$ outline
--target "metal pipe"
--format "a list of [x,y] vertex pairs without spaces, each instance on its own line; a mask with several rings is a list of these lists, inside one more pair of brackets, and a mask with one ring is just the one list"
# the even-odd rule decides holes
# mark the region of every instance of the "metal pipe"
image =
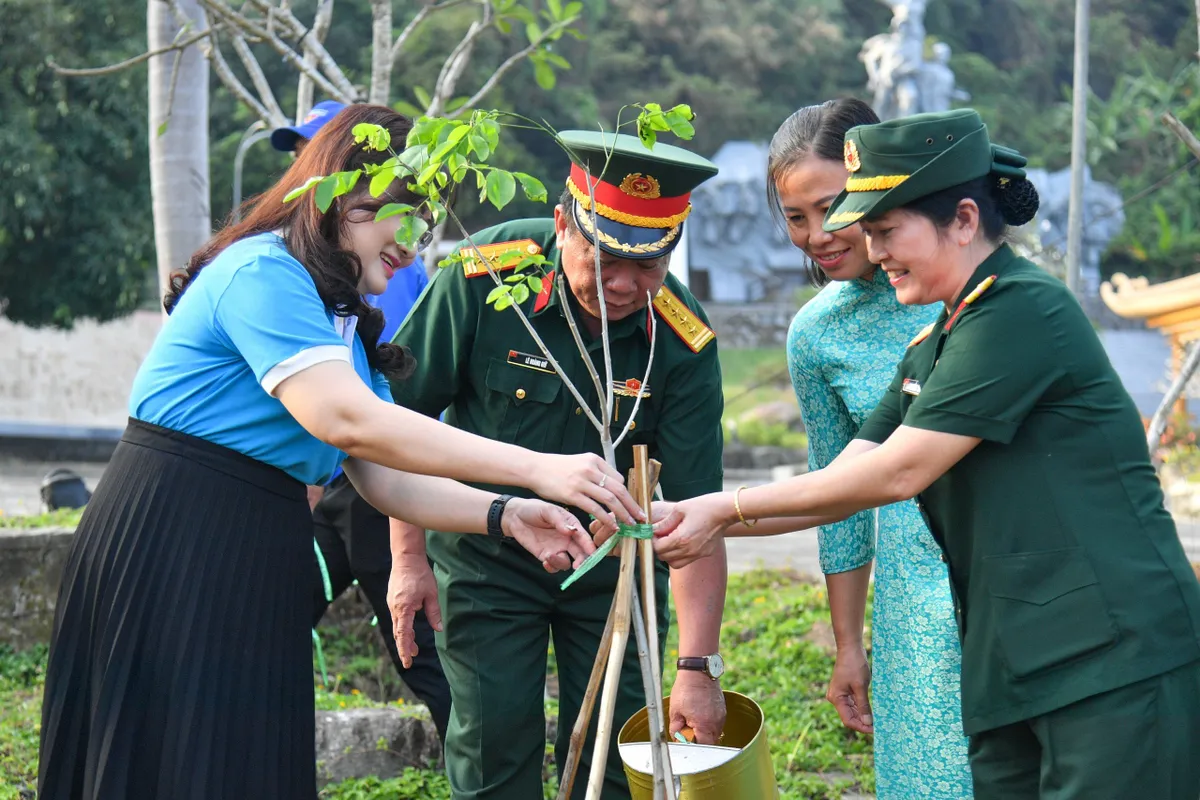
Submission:
[[233,176],[233,195],[232,216],[234,223],[240,220],[240,206],[242,199],[242,172],[245,153],[256,142],[270,135],[271,130],[262,130],[267,127],[265,122],[257,119],[243,134],[235,156]]
[[1087,142],[1086,129],[1087,121],[1089,18],[1089,0],[1076,0],[1072,135],[1071,154],[1071,179],[1069,201],[1066,275],[1067,286],[1074,293],[1078,293],[1081,263],[1084,214],[1083,201],[1085,171],[1087,160]]

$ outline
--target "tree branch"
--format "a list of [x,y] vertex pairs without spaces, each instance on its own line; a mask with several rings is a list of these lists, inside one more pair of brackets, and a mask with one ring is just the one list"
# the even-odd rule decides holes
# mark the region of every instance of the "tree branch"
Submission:
[[405,27],[391,47],[390,57],[393,65],[398,58],[409,38],[415,30],[429,15],[461,4],[471,0],[446,0],[440,3],[432,3],[423,7]]
[[[266,0],[247,0],[247,2],[260,10],[272,22],[278,20],[288,29],[289,34],[298,40],[303,39],[306,47],[311,47],[319,71],[324,72],[323,79],[337,86],[336,90],[325,90],[332,96],[344,102],[351,103],[361,99],[363,93],[350,82],[336,62],[320,42],[312,39],[307,28],[293,15],[290,9],[283,5],[276,7]],[[272,25],[269,35],[277,39]],[[317,84],[322,84],[314,78]]]
[[218,38],[214,35],[206,46],[202,46],[202,52],[209,61],[220,81],[239,99],[248,106],[264,121],[271,122],[271,115],[268,109],[254,97],[234,74],[225,59],[220,49]]
[[1170,112],[1166,112],[1161,117],[1161,119],[1192,153],[1196,158],[1200,159],[1200,142],[1194,134]]
[[493,89],[509,70],[536,50],[551,35],[559,30],[564,29],[570,25],[569,21],[556,23],[548,28],[541,36],[521,50],[513,54],[501,64],[493,74],[473,96],[462,106],[446,116],[450,118],[456,118],[464,112],[472,109]]
[[111,74],[137,65],[154,57],[174,51],[180,51],[214,34],[215,26],[177,43],[161,48],[143,53],[112,65],[93,68],[67,68],[59,65],[51,59],[47,59],[47,65],[57,74],[68,77],[90,77]]
[[[325,75],[308,65],[284,42],[271,30],[264,28],[226,6],[221,0],[198,0],[202,5],[210,9],[228,21],[232,26],[259,37],[272,46],[293,67],[311,77],[315,84],[332,97],[342,102],[351,103],[358,99],[359,95],[356,89],[350,85],[351,93],[343,92],[341,88],[335,87]],[[321,47],[316,42],[313,47]]]
[[[333,8],[333,0],[321,0],[315,13],[312,27],[304,42],[304,53],[303,60],[306,65],[312,69],[316,69],[316,54],[309,42],[309,38],[322,44],[331,24]],[[307,73],[302,72],[299,77],[297,88],[296,116],[295,120],[297,124],[301,123],[313,105],[313,80]]]
[[390,81],[393,62],[391,56],[392,16],[392,0],[371,0],[372,18],[372,34],[371,81],[368,99],[369,103],[381,105],[387,104],[390,94]]
[[490,24],[492,8],[490,0],[480,0],[483,13],[481,18],[472,22],[465,35],[444,62],[438,78],[435,84],[430,105],[426,112],[427,116],[439,116],[449,99],[468,60],[475,41]]
[[247,44],[244,37],[238,32],[233,33],[233,45],[253,83],[261,99],[263,107],[269,112],[269,116],[264,120],[274,127],[279,127],[287,123],[287,119],[277,101],[266,77],[259,63]]

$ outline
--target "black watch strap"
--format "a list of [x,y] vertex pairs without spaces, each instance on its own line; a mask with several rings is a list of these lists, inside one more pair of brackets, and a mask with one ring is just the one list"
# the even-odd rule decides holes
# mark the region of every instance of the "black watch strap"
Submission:
[[707,660],[703,657],[679,657],[677,661],[677,669],[691,670],[707,672]]
[[489,508],[487,516],[487,535],[503,538],[504,534],[501,526],[501,522],[504,511],[508,501],[512,499],[511,495],[503,494],[494,499]]

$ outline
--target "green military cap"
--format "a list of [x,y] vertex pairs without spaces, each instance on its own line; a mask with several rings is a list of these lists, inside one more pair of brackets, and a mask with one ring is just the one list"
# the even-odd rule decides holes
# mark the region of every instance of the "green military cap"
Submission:
[[[571,155],[572,165],[566,185],[574,199],[571,212],[580,231],[594,244],[598,237],[601,250],[627,259],[652,259],[669,253],[679,242],[683,222],[691,211],[690,192],[718,172],[717,166],[707,159],[678,147],[659,143],[648,149],[636,136],[588,131],[562,131],[557,137]],[[598,232],[591,230],[589,183],[595,196]]]
[[833,231],[848,227],[863,218],[871,219],[933,193],[991,174],[1008,180],[1024,178],[1027,160],[1016,151],[990,142],[986,126],[976,111],[968,108],[949,111],[914,115],[871,125],[856,126],[846,133],[844,148],[845,167],[850,173],[845,190],[838,195],[827,211],[823,224],[824,230]]

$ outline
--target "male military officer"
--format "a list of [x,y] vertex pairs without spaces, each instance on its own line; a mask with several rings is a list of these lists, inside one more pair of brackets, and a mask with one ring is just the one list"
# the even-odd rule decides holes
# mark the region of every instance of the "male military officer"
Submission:
[[[578,157],[552,219],[523,220],[497,226],[472,238],[497,270],[511,270],[525,255],[542,253],[549,262],[543,291],[521,305],[536,330],[594,411],[599,409],[595,388],[569,330],[567,314],[578,320],[591,361],[604,376],[600,304],[592,249],[599,242],[616,392],[610,421],[616,437],[642,398],[629,434],[616,452],[619,470],[630,468],[632,444],[645,444],[662,464],[661,485],[667,499],[683,499],[722,488],[722,393],[716,343],[699,304],[668,271],[668,256],[679,240],[692,189],[717,172],[714,164],[680,148],[659,144],[650,151],[633,136],[568,131],[559,135]],[[454,700],[446,745],[447,768],[456,800],[541,797],[544,749],[544,677],[551,633],[559,673],[560,711],[556,757],[561,768],[615,589],[618,561],[608,558],[566,590],[534,560],[499,539],[422,531],[393,520],[393,613],[403,627],[415,609],[441,606],[445,626],[436,641]],[[396,387],[397,402],[433,416],[447,408],[446,422],[467,430],[548,453],[600,452],[599,435],[512,310],[496,311],[484,301],[495,285],[473,249],[463,247],[464,262],[437,275],[393,341],[411,348],[419,364],[416,376]],[[671,575],[680,627],[680,671],[671,692],[671,728],[691,727],[701,742],[716,742],[725,721],[718,642],[726,575],[724,549]],[[644,705],[644,692],[631,637],[614,721],[618,726]],[[613,736],[602,798],[630,797]],[[659,565],[660,641],[665,641],[667,569]],[[598,221],[593,229],[586,184],[593,181]],[[587,780],[591,744],[584,749],[577,787]],[[438,596],[426,563],[426,548],[435,565]],[[565,307],[554,287],[561,281],[568,288]],[[653,373],[641,382],[653,349]],[[400,641],[402,653],[411,653],[412,642]],[[605,146],[614,150],[605,170]]]

